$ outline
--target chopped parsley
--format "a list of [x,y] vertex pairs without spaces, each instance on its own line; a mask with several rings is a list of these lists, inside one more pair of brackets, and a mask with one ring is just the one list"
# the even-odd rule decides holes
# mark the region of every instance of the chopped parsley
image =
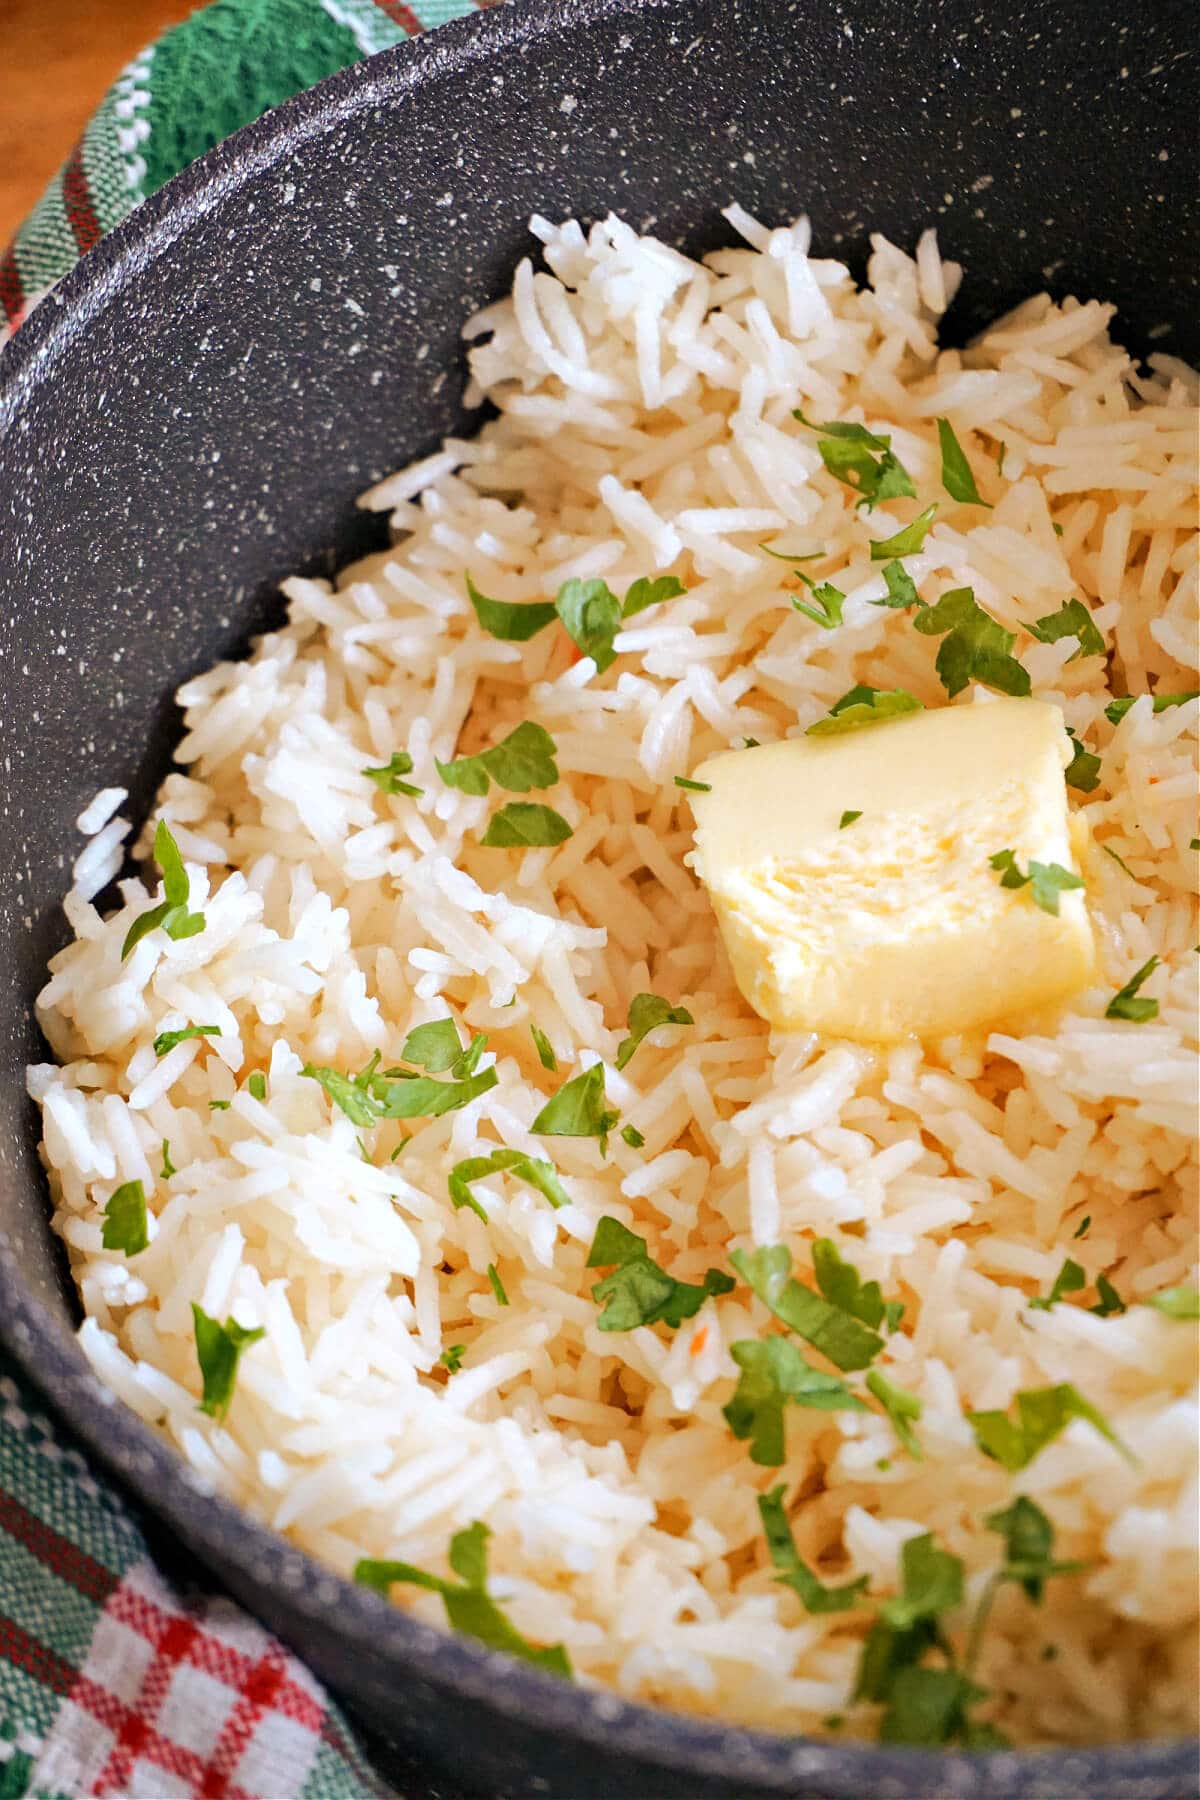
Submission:
[[712,792],[711,783],[700,782],[687,777],[676,775],[673,779],[676,786],[686,791],[703,792]]
[[552,846],[560,844],[572,836],[572,828],[558,812],[546,805],[524,802],[511,802],[493,815],[479,843],[485,847],[518,848]]
[[763,552],[776,559],[784,561],[794,566],[814,560],[818,560],[827,553],[822,547],[807,553],[794,553],[781,551],[763,542],[758,546]]
[[413,760],[409,752],[399,751],[393,753],[386,765],[366,767],[360,772],[376,785],[381,792],[387,795],[405,795],[416,798],[423,794],[424,789],[401,779],[412,772]]
[[990,503],[983,500],[978,491],[973,473],[951,425],[947,419],[937,418],[937,425],[941,458],[941,479],[944,490],[956,501],[990,508]]
[[876,562],[918,553],[921,549],[938,509],[936,501],[925,509],[909,524],[887,538],[873,541],[871,545],[871,561]]
[[1200,1292],[1194,1286],[1178,1285],[1162,1290],[1157,1294],[1148,1297],[1144,1304],[1155,1309],[1168,1318],[1183,1321],[1200,1321]]
[[[1079,1572],[1088,1566],[1082,1561],[1058,1561],[1053,1558],[1054,1530],[1048,1517],[1035,1502],[1021,1494],[1007,1508],[989,1513],[984,1520],[987,1529],[1002,1536],[1005,1544],[1004,1560],[992,1581],[1012,1581],[1021,1585],[1031,1602],[1040,1603],[1046,1580],[1055,1575]],[[978,1635],[979,1623],[977,1614],[976,1631]]]
[[1100,844],[1099,848],[1113,860],[1124,873],[1132,880],[1138,880],[1118,852],[1106,844]]
[[847,809],[841,814],[838,829],[844,830],[863,816],[861,809]]
[[229,1110],[231,1103],[228,1099],[213,1099],[208,1102],[209,1109],[214,1111],[223,1110]]
[[446,785],[473,796],[487,795],[490,779],[509,791],[522,793],[555,785],[560,777],[554,758],[556,749],[555,741],[542,726],[532,721],[524,721],[499,743],[475,755],[456,759],[446,763],[435,760],[436,771]]
[[487,1541],[492,1532],[479,1520],[468,1528],[451,1537],[448,1560],[458,1582],[438,1577],[405,1562],[362,1559],[355,1566],[353,1579],[386,1597],[393,1583],[408,1583],[441,1595],[450,1626],[494,1648],[569,1680],[572,1674],[568,1653],[562,1646],[536,1647],[517,1630],[487,1592]]
[[830,1303],[875,1329],[882,1323],[890,1333],[898,1327],[905,1310],[902,1302],[885,1302],[878,1281],[862,1282],[854,1266],[844,1259],[832,1239],[818,1238],[811,1247],[814,1272],[819,1290]]
[[160,1180],[168,1180],[178,1172],[171,1160],[169,1140],[164,1138],[161,1145],[162,1155],[162,1166],[160,1172]]
[[605,1074],[603,1064],[597,1063],[564,1084],[547,1101],[536,1116],[530,1128],[534,1135],[592,1137],[598,1138],[602,1155],[606,1152],[608,1134],[619,1121],[619,1113],[605,1108]]
[[492,599],[482,594],[467,574],[466,579],[467,591],[480,626],[493,637],[506,641],[524,642],[530,639],[555,620],[557,614],[555,604],[550,602],[517,604]]
[[[1152,713],[1158,714],[1172,707],[1178,706],[1200,697],[1200,690],[1189,690],[1180,692],[1153,695]],[[1113,699],[1105,708],[1105,715],[1112,724],[1118,724],[1132,707],[1139,696],[1124,696]]]
[[882,572],[887,590],[885,597],[871,602],[875,606],[898,610],[923,605],[913,580],[898,559],[887,563]]
[[[300,1074],[318,1082],[330,1098],[356,1126],[368,1128],[383,1120],[438,1116],[460,1108],[497,1085],[498,1077],[494,1068],[472,1073],[487,1039],[478,1034],[463,1052],[452,1021],[435,1021],[432,1027],[419,1027],[407,1038],[401,1054],[425,1066],[466,1070],[466,1078],[442,1081],[401,1068],[378,1072],[378,1051],[358,1074],[351,1076],[325,1066],[304,1065]],[[454,1035],[455,1062],[443,1061],[450,1048],[446,1025]]]
[[1059,915],[1059,896],[1061,892],[1083,888],[1084,881],[1057,863],[1044,864],[1032,859],[1027,874],[1020,873],[1014,853],[1010,848],[996,853],[989,858],[990,866],[1001,873],[1000,883],[1005,889],[1018,890],[1028,885],[1035,905],[1052,916]]
[[604,1305],[596,1324],[603,1331],[625,1331],[662,1322],[675,1329],[698,1312],[707,1297],[729,1293],[736,1283],[720,1270],[708,1269],[701,1284],[678,1282],[650,1257],[646,1241],[607,1214],[599,1220],[586,1268],[610,1267],[612,1271],[591,1288],[593,1298]]
[[1098,784],[1102,758],[1089,750],[1069,726],[1065,728],[1073,750],[1072,759],[1064,770],[1064,777],[1067,785],[1079,791],[1087,793],[1094,791]]
[[859,1603],[859,1597],[868,1584],[868,1576],[863,1576],[838,1586],[826,1586],[814,1573],[798,1554],[783,1499],[786,1486],[781,1483],[759,1498],[757,1502],[770,1559],[776,1571],[776,1581],[793,1589],[809,1614],[829,1614],[849,1610]]
[[904,689],[882,691],[860,683],[846,692],[830,710],[829,714],[806,728],[805,735],[832,735],[880,723],[892,718],[923,709],[922,703]]
[[506,1307],[510,1304],[503,1282],[494,1263],[488,1263],[486,1274],[494,1296],[499,1306]]
[[483,1034],[474,1034],[468,1047],[464,1051],[454,1019],[448,1017],[416,1026],[407,1034],[400,1052],[401,1061],[415,1065],[431,1076],[449,1072],[456,1078],[466,1077],[473,1073],[487,1041]]
[[155,831],[153,853],[161,873],[164,896],[163,901],[138,917],[130,927],[122,944],[121,961],[125,960],[140,940],[160,926],[172,940],[176,941],[197,935],[205,929],[205,914],[188,912],[187,905],[190,895],[190,882],[177,845],[165,821],[159,818]]
[[649,993],[638,993],[629,1005],[627,1023],[628,1035],[619,1044],[616,1057],[616,1068],[619,1072],[626,1067],[643,1040],[650,1031],[665,1025],[687,1026],[694,1023],[691,1013],[683,1006],[673,1006],[662,997]]
[[1082,1267],[1071,1258],[1066,1258],[1062,1265],[1047,1296],[1031,1298],[1028,1303],[1030,1308],[1040,1310],[1049,1311],[1067,1294],[1081,1290],[1087,1285],[1087,1277]]
[[[791,1253],[784,1244],[749,1251],[733,1251],[729,1259],[738,1273],[777,1318],[836,1365],[841,1371],[853,1371],[867,1367],[883,1347],[883,1339],[859,1317],[790,1277]],[[848,1270],[857,1285],[855,1271]],[[883,1316],[881,1299],[879,1319]]]
[[[989,1514],[984,1523],[1004,1539],[1004,1559],[985,1582],[971,1623],[961,1663],[946,1633],[943,1617],[961,1607],[965,1590],[963,1561],[938,1547],[929,1533],[907,1539],[901,1551],[901,1592],[881,1605],[862,1650],[854,1696],[884,1705],[878,1733],[881,1741],[931,1747],[957,1742],[969,1749],[1003,1747],[1007,1742],[994,1728],[971,1717],[974,1707],[988,1695],[972,1680],[996,1591],[1007,1581],[1019,1584],[1033,1603],[1040,1603],[1047,1578],[1079,1570],[1086,1565],[1054,1559],[1054,1530],[1048,1518],[1034,1502],[1021,1495],[1006,1509]],[[940,1660],[931,1664],[926,1659],[931,1653]]]
[[457,1344],[449,1347],[440,1354],[439,1362],[452,1374],[457,1373],[460,1369],[467,1346],[463,1344]]
[[828,582],[818,584],[798,570],[801,580],[812,594],[812,603],[793,596],[792,601],[793,608],[824,629],[831,630],[842,623],[843,608],[846,597],[844,592]]
[[632,1125],[626,1125],[621,1130],[620,1134],[623,1140],[630,1148],[637,1149],[644,1147],[646,1141],[644,1135]]
[[603,580],[598,578],[584,579],[574,578],[562,583],[555,602],[557,613],[568,633],[583,655],[592,657],[598,673],[603,673],[616,659],[614,640],[620,628],[622,612],[620,601]]
[[1133,975],[1130,979],[1109,1001],[1105,1010],[1105,1017],[1139,1023],[1146,1022],[1157,1017],[1159,1012],[1159,1002],[1152,998],[1142,998],[1138,996],[1138,990],[1161,963],[1157,955],[1152,955]]
[[891,435],[873,433],[861,424],[839,421],[817,424],[807,420],[797,408],[792,415],[803,425],[818,434],[818,449],[825,467],[842,483],[855,489],[860,497],[858,502],[870,511],[883,499],[915,496],[916,490],[909,475],[891,449]]
[[627,590],[622,604],[621,615],[623,620],[635,616],[649,607],[679,596],[686,591],[684,585],[677,577],[668,575],[655,578],[640,578],[634,581]]
[[1122,1314],[1129,1309],[1107,1276],[1101,1271],[1096,1280],[1098,1303],[1087,1310],[1091,1313],[1102,1318]]
[[558,1067],[556,1055],[548,1037],[536,1024],[530,1023],[530,1030],[541,1066],[550,1072],[556,1072]]
[[1024,1468],[1074,1419],[1083,1419],[1130,1460],[1129,1453],[1103,1417],[1071,1384],[1064,1383],[1040,1389],[1019,1391],[1016,1395],[1016,1422],[1001,1410],[973,1411],[967,1414],[979,1446],[987,1455],[1013,1473]]
[[814,1410],[869,1410],[841,1378],[815,1368],[790,1339],[775,1335],[759,1340],[743,1340],[730,1345],[730,1353],[742,1372],[734,1393],[722,1413],[738,1441],[750,1440],[750,1459],[761,1466],[780,1466],[786,1459],[784,1412],[789,1402]]
[[146,1201],[143,1185],[140,1180],[131,1180],[122,1184],[115,1189],[105,1205],[102,1233],[102,1244],[105,1249],[122,1251],[128,1258],[148,1248],[149,1241]]
[[220,1422],[227,1414],[233,1395],[239,1362],[243,1352],[265,1336],[265,1328],[246,1329],[230,1316],[222,1326],[193,1301],[192,1306],[196,1352],[203,1383],[200,1410]]
[[220,1027],[213,1025],[190,1025],[181,1029],[163,1032],[156,1036],[153,1042],[153,1047],[156,1057],[163,1058],[181,1042],[202,1037],[221,1035]]
[[871,1369],[865,1379],[866,1388],[882,1405],[902,1446],[915,1461],[923,1461],[923,1449],[911,1425],[922,1416],[922,1403],[919,1398],[890,1381],[879,1369]]
[[942,636],[934,667],[949,697],[954,698],[973,679],[997,691],[1020,698],[1031,694],[1030,676],[1011,654],[1016,635],[1006,630],[978,605],[972,587],[962,587],[946,591],[934,605],[920,608],[913,618],[914,629],[926,636]]
[[1077,1227],[1073,1234],[1073,1240],[1077,1240],[1086,1236],[1092,1222],[1091,1215],[1085,1215]]
[[253,1071],[249,1077],[247,1083],[247,1088],[250,1094],[256,1101],[265,1102],[267,1097],[267,1084],[265,1074],[261,1071]]
[[465,1159],[454,1166],[448,1176],[449,1194],[455,1209],[470,1208],[486,1223],[489,1215],[471,1192],[471,1184],[491,1173],[508,1172],[537,1189],[555,1210],[570,1205],[570,1199],[553,1164],[514,1149],[502,1147],[489,1154]]
[[1104,639],[1086,606],[1077,598],[1072,598],[1063,604],[1057,612],[1042,617],[1027,626],[1030,634],[1041,642],[1052,643],[1064,638],[1076,637],[1078,646],[1067,662],[1073,662],[1085,656],[1105,654],[1106,648]]

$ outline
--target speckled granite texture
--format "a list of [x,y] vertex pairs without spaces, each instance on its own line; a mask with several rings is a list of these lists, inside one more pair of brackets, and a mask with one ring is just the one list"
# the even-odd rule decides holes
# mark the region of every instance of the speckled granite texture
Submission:
[[1194,1791],[1195,1747],[1134,1747],[1069,1756],[928,1757],[774,1739],[628,1705],[501,1662],[352,1590],[197,1486],[167,1447],[97,1391],[66,1331],[71,1309],[46,1228],[19,1068],[36,1044],[27,1009],[45,958],[63,936],[56,904],[77,846],[70,822],[99,785],[122,784],[144,806],[167,763],[174,687],[278,616],[277,578],[364,550],[378,526],[352,507],[359,489],[463,424],[458,328],[466,312],[501,290],[526,242],[527,214],[618,211],[693,249],[718,241],[716,207],[734,198],[772,221],[807,206],[820,246],[861,257],[868,227],[908,241],[932,218],[970,273],[950,326],[962,334],[1038,285],[1115,297],[1134,346],[1196,347],[1194,14],[1175,0],[1131,10],[1110,0],[996,0],[985,9],[950,0],[805,5],[773,0],[541,0],[497,10],[351,69],[234,138],[161,192],[93,252],[8,348],[0,365],[0,760],[0,1332],[83,1439],[138,1488],[247,1603],[357,1705],[495,1791],[600,1800],[742,1800],[763,1793],[908,1800],[914,1795],[1157,1800]]

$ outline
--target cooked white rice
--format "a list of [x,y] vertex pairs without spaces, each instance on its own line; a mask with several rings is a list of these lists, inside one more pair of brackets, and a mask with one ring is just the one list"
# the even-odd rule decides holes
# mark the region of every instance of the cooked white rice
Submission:
[[[39,1013],[58,1063],[31,1068],[56,1212],[87,1310],[80,1340],[99,1374],[209,1481],[342,1572],[360,1557],[400,1557],[443,1572],[449,1536],[477,1517],[491,1525],[494,1590],[530,1639],[564,1643],[580,1677],[650,1701],[792,1732],[845,1712],[869,1611],[809,1617],[768,1566],[755,1496],[785,1479],[799,1551],[829,1580],[867,1574],[876,1597],[895,1590],[900,1544],[925,1529],[966,1562],[974,1596],[1001,1549],[982,1521],[1020,1490],[1038,1501],[1084,1574],[1052,1580],[1038,1609],[1014,1586],[1000,1593],[980,1668],[996,1723],[1020,1742],[1083,1742],[1186,1729],[1196,1717],[1196,1332],[1134,1301],[1195,1277],[1197,703],[1105,721],[1110,694],[1196,686],[1195,376],[1165,356],[1140,371],[1109,336],[1112,307],[1033,297],[965,352],[937,349],[938,319],[961,280],[927,232],[913,257],[876,237],[864,289],[840,263],[808,257],[808,223],[771,231],[732,208],[745,247],[694,262],[622,225],[534,224],[546,267],[521,263],[511,296],[471,321],[473,389],[500,417],[373,489],[362,504],[391,513],[396,547],[327,581],[288,581],[289,624],[179,691],[187,727],[158,803],[185,856],[204,933],[178,942],[153,931],[123,964],[122,938],[151,900],[134,880],[108,919],[91,902],[118,869],[127,828],[108,789],[79,820],[92,833],[65,905],[76,940],[55,959]],[[792,408],[885,429],[938,520],[909,569],[928,598],[963,582],[1013,630],[1081,594],[1114,652],[1070,661],[1075,641],[1017,644],[1035,686],[1103,758],[1085,871],[1102,966],[1094,988],[1032,1034],[871,1049],[768,1032],[734,990],[706,896],[686,867],[691,809],[671,778],[741,739],[795,736],[859,680],[944,705],[930,641],[871,600],[885,591],[868,546],[912,516],[911,501],[865,513],[823,466]],[[903,1454],[884,1415],[789,1410],[786,1468],[756,1468],[721,1416],[736,1374],[726,1347],[769,1326],[743,1286],[673,1332],[600,1333],[585,1258],[601,1214],[629,1222],[673,1275],[695,1279],[735,1248],[785,1241],[807,1275],[807,1244],[824,1233],[909,1310],[880,1365],[922,1400],[923,1463]],[[465,1109],[421,1124],[400,1163],[397,1124],[359,1135],[300,1066],[395,1062],[408,1029],[447,1013],[487,1035],[500,1085]],[[568,577],[679,574],[688,592],[632,621],[603,677],[556,628],[518,645],[481,631],[464,592],[464,572],[493,597],[542,601]],[[432,764],[486,745],[528,717],[554,736],[562,784],[544,796],[575,828],[561,848],[485,851],[476,842],[495,804],[445,787]],[[1134,1463],[1078,1420],[1015,1478],[980,1453],[964,1413],[1058,1381],[1074,1383],[1137,1456]],[[528,1127],[548,1092],[601,1057],[610,1101],[647,1141],[532,1138]],[[244,1357],[226,1428],[201,1415],[190,1302],[267,1333]],[[476,1185],[490,1220],[449,1205],[447,1168],[500,1143],[554,1159],[573,1198],[565,1211],[501,1174]],[[829,554],[821,571],[848,595],[842,627],[825,632],[795,612],[762,542]],[[115,1185],[139,1178],[151,1199],[151,1247],[130,1259],[101,1247],[102,1210]],[[1130,1309],[1102,1319],[1075,1301],[1032,1312],[1068,1253],[1111,1277]],[[630,998],[645,989],[687,1006],[695,1026],[654,1032],[622,1074],[612,1066]],[[940,492],[935,416],[950,416],[993,511],[952,503]],[[1104,1019],[1106,1000],[1153,953],[1159,1017],[1142,1025]],[[385,797],[360,773],[406,748],[422,798]],[[221,1027],[156,1059],[154,1035],[192,1022]],[[397,1587],[397,1601],[440,1623],[438,1596]],[[529,1024],[550,1037],[561,1073],[540,1067]],[[494,1261],[512,1304],[501,1309],[485,1273]],[[871,1733],[875,1710],[857,1707],[847,1729]],[[459,1374],[438,1363],[456,1343],[468,1346]]]

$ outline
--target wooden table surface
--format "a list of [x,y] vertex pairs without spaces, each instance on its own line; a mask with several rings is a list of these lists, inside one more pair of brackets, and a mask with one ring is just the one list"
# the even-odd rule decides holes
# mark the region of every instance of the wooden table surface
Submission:
[[196,0],[0,0],[0,246],[5,244],[73,146],[90,113],[121,68],[146,43],[199,8]]

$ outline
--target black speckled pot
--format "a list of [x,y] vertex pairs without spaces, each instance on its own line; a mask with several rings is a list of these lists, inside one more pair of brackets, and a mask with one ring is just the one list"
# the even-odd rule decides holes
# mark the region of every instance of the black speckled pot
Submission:
[[489,1794],[744,1800],[752,1795],[1160,1798],[1193,1790],[1195,1746],[1152,1744],[1065,1755],[933,1756],[782,1740],[643,1708],[564,1684],[421,1625],[328,1574],[227,1503],[207,1497],[173,1452],[92,1380],[70,1336],[74,1306],[49,1231],[21,1065],[41,1052],[29,1005],[64,928],[57,904],[79,845],[71,821],[100,785],[126,785],[144,808],[168,761],[174,687],[278,616],[277,579],[370,548],[379,524],[352,509],[360,488],[463,424],[458,327],[468,311],[506,285],[532,211],[595,216],[611,208],[695,249],[721,239],[715,208],[735,198],[773,222],[807,207],[821,248],[862,256],[869,228],[908,242],[931,220],[969,275],[950,327],[962,333],[1038,286],[1116,299],[1132,345],[1196,350],[1194,14],[1188,0],[988,0],[806,0],[549,0],[496,11],[350,69],[240,133],[167,187],[91,253],[4,353],[0,374],[0,1331],[78,1436],[359,1710]]

